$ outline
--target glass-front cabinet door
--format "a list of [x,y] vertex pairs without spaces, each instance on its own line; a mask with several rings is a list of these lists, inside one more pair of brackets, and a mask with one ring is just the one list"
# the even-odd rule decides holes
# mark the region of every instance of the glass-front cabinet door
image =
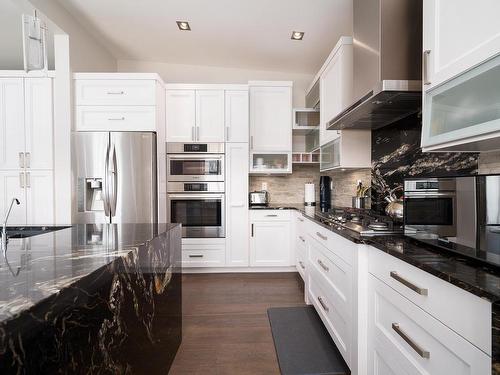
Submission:
[[334,140],[322,146],[321,145],[320,158],[320,170],[321,172],[330,170],[335,168],[340,167],[340,145],[341,137]]
[[274,153],[270,152],[264,153],[252,152],[250,160],[250,173],[257,174],[281,174],[292,173],[292,157],[291,153]]
[[467,152],[496,150],[500,148],[500,54],[474,68],[447,82],[435,88],[428,91],[424,94],[424,102],[422,140],[423,151],[460,151]]

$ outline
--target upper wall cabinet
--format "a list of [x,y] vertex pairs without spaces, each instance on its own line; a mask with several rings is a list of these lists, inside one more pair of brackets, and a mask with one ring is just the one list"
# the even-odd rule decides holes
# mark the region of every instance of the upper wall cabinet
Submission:
[[225,113],[226,135],[226,142],[237,142],[248,143],[249,137],[249,100],[248,89],[244,90],[226,90],[225,95]]
[[196,90],[196,141],[201,142],[224,142],[224,113],[225,109],[224,102],[224,90]]
[[351,104],[353,99],[353,61],[352,38],[341,38],[325,63],[320,74],[320,144],[323,145],[339,137],[342,131],[327,130],[327,123]]
[[291,152],[292,148],[292,82],[250,82],[250,147],[251,151]]
[[[424,43],[423,88],[424,92],[423,111],[422,147],[424,151],[446,151],[467,152],[490,151],[500,149],[500,93],[498,89],[500,85],[500,24],[495,16],[500,13],[500,2],[493,0],[482,0],[475,2],[464,0],[424,0]],[[473,27],[463,27],[472,23]]]
[[195,90],[170,90],[166,89],[166,126],[167,130],[166,139],[167,142],[195,142],[196,111],[196,99]]

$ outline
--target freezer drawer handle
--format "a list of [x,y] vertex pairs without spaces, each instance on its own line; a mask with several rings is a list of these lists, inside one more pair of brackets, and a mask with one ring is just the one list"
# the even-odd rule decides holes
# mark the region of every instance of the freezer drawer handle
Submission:
[[201,254],[190,254],[189,257],[192,258],[203,258],[203,255]]
[[316,235],[323,240],[325,240],[326,242],[327,238],[327,237],[318,232],[316,232]]
[[402,330],[401,329],[398,323],[392,323],[392,329],[418,354],[423,358],[429,359],[430,357],[430,352],[423,349],[416,343]]
[[327,272],[329,271],[329,267],[328,267],[319,259],[318,258],[317,263]]
[[323,300],[323,298],[318,296],[317,298],[319,302],[323,309],[327,312],[329,312],[329,308],[328,307]]
[[427,296],[428,294],[428,289],[419,287],[402,277],[395,271],[390,271],[390,276],[396,280],[412,290],[421,295]]

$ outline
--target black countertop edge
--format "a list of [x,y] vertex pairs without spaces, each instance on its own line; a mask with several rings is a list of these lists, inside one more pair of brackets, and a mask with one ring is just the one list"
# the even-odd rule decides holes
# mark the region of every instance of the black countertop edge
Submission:
[[[304,217],[325,228],[339,235],[356,243],[370,245],[420,269],[490,302],[500,304],[500,275],[479,260],[474,260],[436,248],[429,244],[425,244],[404,235],[385,235],[369,237],[362,237],[358,233],[346,229],[338,230],[334,227],[326,225],[317,220],[312,212],[314,208],[308,213],[304,204],[271,204],[265,209],[296,210],[302,213]],[[320,209],[317,205],[315,213]]]

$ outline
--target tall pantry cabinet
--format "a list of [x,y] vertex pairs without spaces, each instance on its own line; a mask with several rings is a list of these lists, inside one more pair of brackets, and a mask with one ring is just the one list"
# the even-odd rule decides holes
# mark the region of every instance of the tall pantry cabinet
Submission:
[[33,224],[37,225],[54,223],[54,172],[53,149],[53,119],[52,78],[46,77],[32,77],[0,76],[0,216],[6,211],[13,197],[20,199],[21,204],[13,209],[8,224],[15,225]]

